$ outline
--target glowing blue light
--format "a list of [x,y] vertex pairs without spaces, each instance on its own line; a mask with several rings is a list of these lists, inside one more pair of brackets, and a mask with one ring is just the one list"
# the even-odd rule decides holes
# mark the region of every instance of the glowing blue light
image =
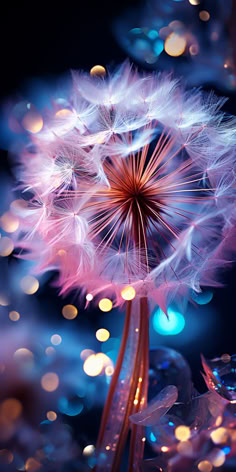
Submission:
[[134,44],[135,49],[137,50],[144,51],[149,50],[150,46],[149,47],[149,42],[143,39],[136,39],[135,43]]
[[152,40],[156,39],[158,36],[158,32],[155,30],[153,29],[149,31],[147,35],[151,40]]
[[61,413],[62,413],[68,416],[76,416],[81,413],[81,412],[83,409],[83,405],[79,401],[75,401],[69,402],[67,398],[65,397],[61,397],[58,402],[58,407]]
[[223,454],[227,454],[226,455],[230,453],[231,449],[230,447],[225,447],[221,450],[225,453]]
[[155,331],[162,335],[176,335],[180,333],[184,328],[185,326],[185,320],[182,314],[170,308],[168,308],[168,312],[169,320],[163,311],[159,308],[155,311],[153,318],[153,327]]
[[130,30],[130,33],[135,34],[140,34],[142,32],[141,28],[134,28]]
[[204,305],[208,303],[212,300],[213,297],[213,293],[210,291],[206,291],[198,293],[199,292],[192,291],[192,295],[191,293],[192,298],[196,303],[200,305]]
[[164,48],[164,44],[163,40],[162,40],[158,38],[154,43],[153,45],[153,49],[156,55],[160,55],[162,52]]
[[152,431],[150,434],[150,439],[152,442],[156,442],[156,438],[154,434],[153,433]]

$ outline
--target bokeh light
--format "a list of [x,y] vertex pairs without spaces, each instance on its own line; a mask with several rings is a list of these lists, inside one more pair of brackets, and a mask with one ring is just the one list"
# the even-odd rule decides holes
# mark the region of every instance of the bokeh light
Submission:
[[83,450],[83,455],[86,456],[91,456],[93,454],[95,450],[95,446],[93,445],[87,445]]
[[43,120],[41,114],[36,111],[30,110],[30,111],[26,113],[23,119],[22,124],[25,130],[26,130],[34,134],[35,134],[41,131],[43,127]]
[[155,311],[153,318],[153,327],[156,332],[162,335],[176,335],[180,333],[184,329],[185,325],[185,320],[183,315],[175,310],[168,308],[168,319],[165,313],[159,308]]
[[212,440],[215,444],[219,444],[224,443],[228,440],[228,433],[226,428],[222,427],[220,427],[213,431],[212,431],[210,435]]
[[210,19],[210,15],[208,11],[204,10],[202,10],[199,14],[199,16],[201,20],[206,22],[207,21]]
[[135,298],[136,293],[135,289],[131,286],[128,286],[121,290],[121,295],[124,300],[129,301]]
[[52,355],[56,353],[54,352],[56,352],[54,347],[50,346],[49,346],[45,349],[45,353],[48,355]]
[[66,108],[65,109],[61,109],[56,112],[55,115],[56,118],[60,118],[67,117],[73,114],[73,113],[70,109]]
[[8,306],[10,303],[8,297],[4,294],[0,294],[0,305],[3,306]]
[[191,294],[192,299],[199,305],[203,305],[207,304],[212,300],[213,296],[213,292],[209,290],[204,291],[200,292],[197,292],[193,290]]
[[204,461],[199,462],[198,466],[198,470],[201,472],[211,472],[213,468],[212,464],[207,460],[202,460]]
[[51,342],[53,345],[57,345],[61,344],[62,340],[61,336],[57,334],[55,334],[51,336]]
[[200,0],[189,0],[189,2],[190,4],[195,6],[200,4]]
[[106,69],[102,66],[100,65],[96,65],[92,67],[90,71],[90,75],[93,76],[97,76],[102,77],[106,75]]
[[9,318],[10,320],[15,322],[19,320],[20,318],[20,314],[16,311],[11,311],[9,314]]
[[82,352],[81,350],[80,357],[82,360],[86,360],[90,355],[95,354],[95,352],[93,350],[89,349],[84,349]]
[[59,380],[58,375],[54,372],[49,372],[45,374],[44,374],[41,379],[41,385],[44,390],[48,392],[52,392],[56,390],[58,388],[59,384]]
[[25,294],[30,295],[36,293],[39,287],[39,283],[37,279],[34,277],[30,275],[27,275],[21,279],[20,284],[21,288]]
[[166,38],[164,48],[165,48],[165,52],[169,55],[175,57],[182,55],[184,53],[187,43],[185,37],[173,32]]
[[25,464],[25,470],[28,472],[35,472],[39,471],[42,467],[41,468],[41,463],[34,458],[33,457],[29,457],[31,458],[28,458]]
[[56,420],[57,419],[57,415],[56,412],[52,411],[48,411],[46,417],[47,415],[47,419],[52,422]]
[[86,300],[89,301],[91,301],[93,299],[93,295],[90,293],[89,292],[86,296]]
[[191,434],[190,428],[186,426],[182,425],[179,425],[175,430],[175,437],[180,441],[186,441],[190,438]]
[[110,332],[107,330],[103,328],[102,328],[96,331],[96,337],[98,341],[103,342],[104,342],[108,340],[110,336]]
[[191,457],[193,452],[193,447],[191,443],[191,441],[185,440],[183,441],[181,441],[177,446],[177,450],[180,455],[187,457]]
[[99,301],[99,306],[100,310],[104,312],[108,312],[111,311],[113,304],[112,306],[112,302],[111,300],[107,298],[104,298]]
[[84,371],[88,376],[92,376],[93,377],[98,375],[102,372],[103,366],[103,362],[101,358],[97,358],[96,354],[91,354],[85,361],[83,367]]
[[109,377],[113,375],[114,371],[114,367],[110,365],[108,365],[105,369],[105,374]]
[[75,319],[78,314],[78,310],[77,309],[74,305],[70,304],[66,305],[62,308],[62,313],[65,319],[71,320]]
[[0,224],[2,228],[5,232],[12,233],[16,231],[19,227],[19,219],[13,214],[9,211],[3,214],[0,219]]
[[219,468],[217,467],[221,467],[224,464],[225,460],[225,454],[223,450],[221,449],[214,449],[211,454],[211,461],[213,466]]
[[104,361],[102,357],[97,355],[98,354],[91,354],[85,361],[83,367],[85,373],[89,376],[94,377],[98,375],[102,372],[104,365]]
[[20,401],[14,398],[8,398],[10,399],[6,399],[0,406],[0,412],[1,416],[5,417],[7,420],[11,421],[15,421],[21,415],[22,411],[22,405]]
[[14,249],[14,244],[12,240],[8,237],[2,237],[0,240],[0,256],[5,257],[9,256],[13,251]]
[[32,361],[34,357],[33,353],[27,348],[20,348],[16,350],[14,354],[14,358],[19,360],[20,361]]

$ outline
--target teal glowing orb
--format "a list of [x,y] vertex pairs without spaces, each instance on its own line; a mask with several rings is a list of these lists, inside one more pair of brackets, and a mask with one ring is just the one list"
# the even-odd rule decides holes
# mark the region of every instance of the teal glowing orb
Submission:
[[168,319],[166,315],[159,307],[155,312],[153,318],[153,327],[156,332],[162,335],[176,335],[183,331],[183,330],[185,326],[185,320],[183,315],[175,310],[171,308],[168,308],[168,314],[169,318]]
[[193,289],[192,292],[192,298],[197,304],[202,305],[208,304],[212,299],[213,298],[213,294],[211,291],[195,292]]

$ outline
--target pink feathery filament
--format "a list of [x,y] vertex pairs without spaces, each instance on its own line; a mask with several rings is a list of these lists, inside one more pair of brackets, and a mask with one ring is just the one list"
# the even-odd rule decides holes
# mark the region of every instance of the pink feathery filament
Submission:
[[[151,301],[157,304],[166,312],[169,303],[189,294],[193,290],[200,292],[203,286],[218,286],[216,271],[233,259],[230,253],[235,249],[235,179],[236,119],[226,116],[219,110],[225,100],[203,95],[199,90],[185,92],[179,82],[166,75],[141,76],[126,63],[106,79],[90,77],[82,73],[73,73],[73,85],[66,112],[55,107],[46,115],[42,131],[32,137],[33,146],[26,149],[20,157],[19,175],[20,187],[32,195],[20,210],[21,223],[18,244],[29,252],[24,257],[37,260],[36,272],[56,269],[59,273],[58,283],[62,294],[74,289],[79,290],[82,297],[89,292],[95,300],[103,295],[111,297],[115,306],[124,305],[123,290],[131,285],[136,299],[128,302],[126,325],[118,363],[114,373],[102,420],[97,449],[98,455],[97,471],[118,472],[129,426],[129,415],[141,410],[146,405],[148,365],[148,305]],[[131,429],[129,471],[136,471],[143,452],[142,431],[133,425]],[[99,462],[99,452],[105,453],[107,460],[105,464]]]

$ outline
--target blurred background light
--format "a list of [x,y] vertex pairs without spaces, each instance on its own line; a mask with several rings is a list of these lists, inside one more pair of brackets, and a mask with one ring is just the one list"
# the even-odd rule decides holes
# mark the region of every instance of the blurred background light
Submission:
[[90,71],[90,75],[93,76],[98,76],[102,77],[106,75],[106,70],[103,66],[99,65],[96,65],[92,67]]
[[65,318],[69,320],[73,320],[78,315],[78,311],[76,307],[74,305],[68,304],[69,305],[65,305],[62,309],[62,313],[64,317]]
[[56,390],[58,388],[59,384],[59,379],[57,374],[53,372],[49,372],[45,374],[44,374],[41,379],[41,385],[44,390],[48,392],[52,392]]
[[185,37],[180,35],[173,32],[166,38],[164,48],[165,48],[165,52],[169,55],[175,57],[182,55],[184,53],[187,43]]
[[154,314],[153,319],[153,327],[156,332],[162,335],[176,335],[180,333],[184,329],[185,325],[185,320],[183,315],[177,311],[171,308],[168,308],[168,319],[165,313],[159,308],[158,307]]
[[46,417],[47,415],[47,419],[50,421],[55,421],[57,419],[57,415],[56,412],[52,411],[48,411]]
[[99,306],[100,310],[104,312],[108,312],[111,311],[112,307],[112,302],[111,300],[107,298],[104,298],[99,301]]
[[5,257],[10,255],[14,249],[14,244],[12,240],[8,237],[2,237],[0,240],[0,256]]
[[103,328],[100,329],[96,331],[96,336],[97,340],[101,342],[105,342],[109,339],[110,335],[110,332],[107,330]]
[[38,288],[39,288],[39,284],[38,280],[34,277],[30,275],[27,275],[21,279],[20,284],[21,287],[24,293],[28,295],[32,295],[37,292]]
[[55,334],[51,336],[51,342],[53,345],[57,345],[61,344],[62,340],[61,336],[57,334]]
[[121,290],[121,295],[124,300],[129,301],[135,298],[136,293],[135,289],[131,286],[128,286]]
[[11,321],[18,321],[20,318],[20,314],[16,311],[12,311],[9,313],[9,317]]

